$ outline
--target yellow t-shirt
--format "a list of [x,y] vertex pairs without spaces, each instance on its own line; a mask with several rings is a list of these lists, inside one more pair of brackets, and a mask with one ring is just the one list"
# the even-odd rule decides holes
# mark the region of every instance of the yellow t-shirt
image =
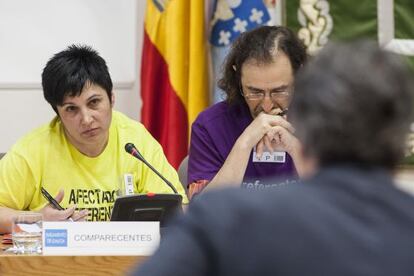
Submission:
[[60,119],[56,117],[48,124],[36,129],[19,140],[4,157],[0,162],[0,206],[21,210],[37,210],[43,208],[47,203],[40,191],[40,187],[44,187],[52,196],[56,195],[60,189],[64,189],[65,195],[61,205],[65,208],[74,205],[79,209],[89,209],[88,220],[98,221],[109,220],[113,205],[125,174],[132,174],[135,193],[172,193],[171,189],[154,173],[140,161],[125,152],[124,147],[127,142],[134,143],[146,160],[174,185],[177,190],[183,197],[183,203],[189,203],[175,170],[168,162],[159,143],[153,138],[143,125],[114,110],[109,133],[109,141],[103,152],[98,156],[93,158],[83,155],[66,139]]

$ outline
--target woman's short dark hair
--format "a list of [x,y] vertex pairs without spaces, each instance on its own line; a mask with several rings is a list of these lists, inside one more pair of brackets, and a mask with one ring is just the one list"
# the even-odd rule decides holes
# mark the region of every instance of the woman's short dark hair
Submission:
[[321,165],[328,165],[338,163],[356,163],[370,166],[375,165],[390,168],[394,167],[402,158],[406,147],[406,139],[413,113],[413,94],[414,86],[411,73],[402,61],[399,56],[379,48],[376,42],[364,41],[358,41],[345,44],[332,44],[324,48],[320,54],[307,65],[297,74],[295,82],[295,91],[290,105],[288,118],[296,129],[296,134],[302,142],[306,154],[316,158]]
[[275,50],[283,51],[289,58],[294,73],[305,63],[307,58],[306,49],[304,45],[290,29],[282,26],[263,26],[242,34],[234,42],[229,53],[226,58],[223,68],[223,73],[222,77],[218,82],[218,86],[227,94],[226,101],[231,104],[244,101],[240,92],[241,74],[242,65],[248,60],[253,59],[259,63],[268,64],[273,63]]
[[85,85],[95,84],[103,88],[106,92],[111,102],[112,98],[112,82],[105,60],[94,50],[91,47],[82,45],[71,45],[65,50],[54,55],[47,63],[42,74],[42,84],[45,99],[57,113],[57,106],[62,104],[65,96],[76,96],[80,95]]

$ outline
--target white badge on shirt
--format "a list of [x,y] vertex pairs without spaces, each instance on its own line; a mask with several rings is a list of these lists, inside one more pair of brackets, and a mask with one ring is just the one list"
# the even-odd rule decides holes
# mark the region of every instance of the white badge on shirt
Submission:
[[133,175],[131,174],[124,174],[123,179],[123,187],[120,188],[123,189],[123,195],[133,195],[134,193],[134,186]]
[[285,163],[286,159],[286,152],[284,151],[274,151],[273,153],[271,152],[266,148],[261,156],[261,158],[257,158],[256,151],[256,147],[254,147],[253,152],[252,161],[255,162],[275,163]]

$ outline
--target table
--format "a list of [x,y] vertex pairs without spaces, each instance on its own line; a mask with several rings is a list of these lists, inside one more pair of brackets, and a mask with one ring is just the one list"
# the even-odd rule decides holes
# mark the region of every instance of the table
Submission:
[[[142,256],[47,256],[25,255],[16,255],[3,252],[4,245],[1,245],[2,249],[0,252],[0,275],[43,275],[41,276],[53,275],[125,275],[130,269],[143,262],[148,257]],[[2,240],[2,235],[0,235],[0,243]]]

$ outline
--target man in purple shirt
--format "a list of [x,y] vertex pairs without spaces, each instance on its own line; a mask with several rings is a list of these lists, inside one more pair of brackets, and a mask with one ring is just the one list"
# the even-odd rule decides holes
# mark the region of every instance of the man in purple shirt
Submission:
[[306,61],[306,50],[303,44],[294,33],[285,27],[277,26],[264,26],[241,35],[234,43],[224,65],[223,77],[219,81],[219,85],[226,95],[226,100],[212,106],[200,114],[192,126],[188,171],[189,195],[191,197],[205,188],[223,187],[227,185],[241,185],[247,188],[262,188],[266,186],[263,181],[269,177],[280,177],[285,183],[301,174],[301,161],[298,153],[301,147],[300,143],[293,134],[295,130],[286,119],[286,113],[293,90],[293,82],[295,73]]

